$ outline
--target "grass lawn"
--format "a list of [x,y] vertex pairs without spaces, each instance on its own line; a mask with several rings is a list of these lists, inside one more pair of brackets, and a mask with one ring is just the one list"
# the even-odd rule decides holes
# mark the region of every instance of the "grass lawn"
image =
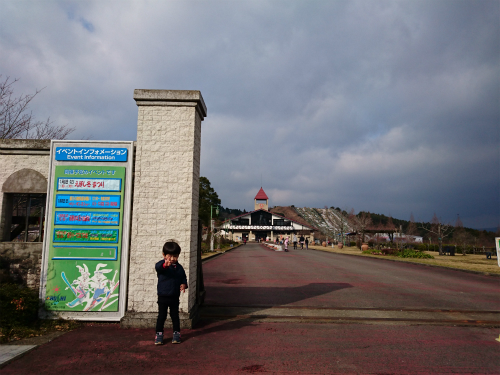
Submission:
[[345,247],[339,250],[337,246],[332,247],[314,246],[309,246],[310,249],[336,253],[353,255],[365,257],[388,259],[404,262],[416,263],[435,266],[472,271],[490,275],[500,275],[500,269],[495,255],[490,259],[486,259],[486,255],[478,255],[468,254],[464,256],[460,254],[453,256],[439,256],[437,252],[429,252],[425,251],[425,253],[432,255],[435,259],[404,258],[400,258],[396,256],[386,255],[378,255],[364,254],[356,247]]

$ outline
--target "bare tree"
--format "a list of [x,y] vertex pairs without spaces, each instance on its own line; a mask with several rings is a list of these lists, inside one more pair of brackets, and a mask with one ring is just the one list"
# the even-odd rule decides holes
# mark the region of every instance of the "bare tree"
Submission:
[[429,226],[422,225],[420,228],[423,229],[437,237],[439,245],[439,255],[441,256],[443,255],[442,246],[442,240],[453,232],[453,226],[449,224],[445,224],[441,222],[441,220],[437,216],[435,212],[429,227]]
[[339,232],[341,237],[341,241],[345,246],[345,234],[349,229],[349,223],[348,219],[344,214],[344,213],[339,210],[332,209],[331,208],[332,212],[326,205],[324,209],[326,219],[330,225],[335,229],[333,235],[335,236],[335,230]]
[[415,219],[414,218],[413,213],[411,213],[410,218],[409,224],[406,230],[405,236],[407,241],[407,243],[414,243],[418,232],[417,231],[417,227],[415,223]]
[[368,226],[370,226],[372,223],[371,217],[369,213],[363,212],[357,215],[354,214],[354,209],[352,209],[349,215],[349,220],[351,224],[356,230],[360,236],[361,243],[365,242],[364,241],[365,236],[365,232]]
[[34,94],[23,94],[16,96],[13,88],[14,84],[18,82],[18,79],[11,80],[9,76],[2,80],[0,74],[0,139],[64,139],[76,129],[64,125],[60,126],[55,126],[49,117],[44,121],[35,120],[29,107],[31,102],[43,89],[40,90],[36,89]]
[[473,240],[472,236],[468,233],[467,233],[459,216],[457,214],[457,219],[456,221],[453,239],[456,245],[460,246],[462,251],[462,255],[466,255],[466,250],[467,248]]

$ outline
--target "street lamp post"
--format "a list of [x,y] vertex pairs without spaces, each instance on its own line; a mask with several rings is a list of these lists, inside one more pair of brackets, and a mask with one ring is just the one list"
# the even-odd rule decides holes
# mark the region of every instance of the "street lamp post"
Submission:
[[212,217],[213,217],[213,210],[215,207],[215,212],[218,217],[219,213],[219,207],[217,206],[212,206],[211,204],[211,240],[210,251],[213,252],[214,250],[214,221]]

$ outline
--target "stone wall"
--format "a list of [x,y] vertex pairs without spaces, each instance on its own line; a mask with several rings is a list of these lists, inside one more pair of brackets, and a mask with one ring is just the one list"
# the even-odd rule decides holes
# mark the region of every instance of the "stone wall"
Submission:
[[39,289],[40,281],[40,273],[43,245],[42,243],[6,242],[0,242],[0,257],[1,261],[0,272],[0,282],[13,282],[17,284],[21,284],[33,289]]

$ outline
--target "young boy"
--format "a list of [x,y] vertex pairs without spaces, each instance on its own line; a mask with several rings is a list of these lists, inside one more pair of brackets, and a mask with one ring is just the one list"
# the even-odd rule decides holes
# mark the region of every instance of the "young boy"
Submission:
[[177,242],[169,241],[163,245],[163,260],[156,263],[155,267],[158,279],[157,289],[158,297],[158,306],[159,310],[156,327],[155,345],[163,345],[163,333],[164,325],[167,315],[168,309],[170,309],[170,315],[173,326],[173,336],[172,343],[177,344],[181,343],[179,311],[179,300],[181,291],[184,293],[187,288],[187,280],[185,272],[182,266],[178,263],[178,259],[181,249]]

